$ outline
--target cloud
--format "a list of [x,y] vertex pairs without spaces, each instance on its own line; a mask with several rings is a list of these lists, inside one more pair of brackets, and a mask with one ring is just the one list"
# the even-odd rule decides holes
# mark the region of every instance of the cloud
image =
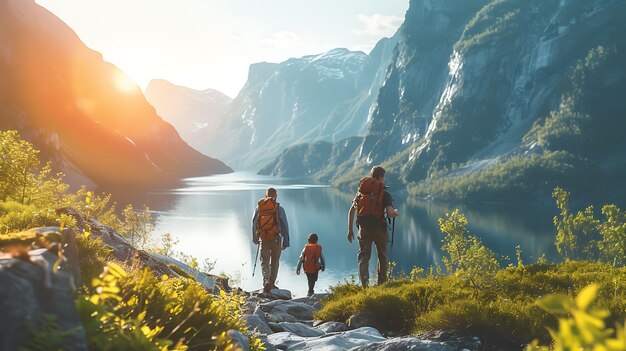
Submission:
[[365,35],[378,38],[389,36],[392,36],[403,22],[403,18],[398,16],[377,14],[370,15],[358,14],[357,18],[360,24],[360,28],[354,30],[354,32],[360,35]]

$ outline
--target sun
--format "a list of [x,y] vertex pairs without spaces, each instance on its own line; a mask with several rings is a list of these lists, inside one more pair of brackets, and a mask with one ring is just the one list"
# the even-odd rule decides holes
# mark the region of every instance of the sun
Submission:
[[116,71],[113,76],[113,83],[116,88],[121,92],[129,94],[137,92],[139,89],[136,83],[130,79],[127,75],[120,71]]

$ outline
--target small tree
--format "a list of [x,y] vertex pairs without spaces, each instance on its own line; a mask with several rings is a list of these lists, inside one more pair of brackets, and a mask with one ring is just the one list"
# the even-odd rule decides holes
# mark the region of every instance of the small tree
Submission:
[[615,205],[605,205],[602,210],[603,215],[605,216],[606,220],[599,225],[599,230],[602,236],[602,240],[598,244],[601,254],[612,262],[617,266],[623,266],[626,262],[626,212],[622,211]]
[[468,222],[464,215],[459,213],[458,208],[450,214],[447,214],[445,218],[439,218],[440,229],[445,236],[442,242],[442,249],[449,257],[443,257],[443,261],[448,272],[452,273],[469,283],[474,290],[475,297],[492,281],[499,267],[499,263],[495,253],[483,245],[479,238],[470,235],[466,227]]
[[147,206],[143,205],[143,210],[139,211],[135,211],[134,207],[129,204],[124,209],[122,213],[124,220],[122,227],[124,236],[130,239],[131,244],[136,247],[143,250],[147,248],[147,244],[149,243],[151,234],[154,229],[154,225],[152,222],[152,217]]
[[594,218],[594,211],[593,206],[587,207],[584,212],[578,212],[575,216],[570,212],[569,199],[571,194],[560,188],[556,187],[552,194],[560,211],[560,216],[555,216],[553,220],[557,232],[555,244],[559,254],[566,259],[589,258],[596,255],[596,251],[594,248],[598,234],[598,227],[599,221]]

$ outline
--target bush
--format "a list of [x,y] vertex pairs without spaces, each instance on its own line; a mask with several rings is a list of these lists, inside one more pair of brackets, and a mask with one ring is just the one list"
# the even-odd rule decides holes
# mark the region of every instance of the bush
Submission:
[[[166,277],[157,278],[145,269],[129,275],[117,265],[109,263],[101,279],[95,279],[91,287],[91,293],[78,299],[78,309],[85,329],[90,350],[190,350],[227,349],[232,346],[226,332],[231,329],[236,329],[245,333],[245,325],[241,318],[242,312],[241,306],[242,298],[237,295],[229,296],[222,292],[220,296],[216,297],[209,294],[198,283],[182,279]],[[252,350],[261,350],[261,342],[255,338],[251,338]]]

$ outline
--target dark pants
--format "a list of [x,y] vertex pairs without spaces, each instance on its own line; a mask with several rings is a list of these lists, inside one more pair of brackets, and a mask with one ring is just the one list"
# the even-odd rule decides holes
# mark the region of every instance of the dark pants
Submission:
[[314,286],[318,278],[318,273],[320,272],[317,272],[313,273],[306,273],[307,277],[309,290],[308,289],[308,294],[310,295],[314,293]]
[[371,256],[372,246],[373,242],[376,246],[378,262],[377,272],[379,285],[383,283],[387,280],[387,272],[388,268],[387,251],[388,236],[386,228],[384,225],[378,225],[364,226],[360,225],[358,234],[359,248],[358,256],[359,276],[362,285],[366,288],[369,283],[369,263]]

